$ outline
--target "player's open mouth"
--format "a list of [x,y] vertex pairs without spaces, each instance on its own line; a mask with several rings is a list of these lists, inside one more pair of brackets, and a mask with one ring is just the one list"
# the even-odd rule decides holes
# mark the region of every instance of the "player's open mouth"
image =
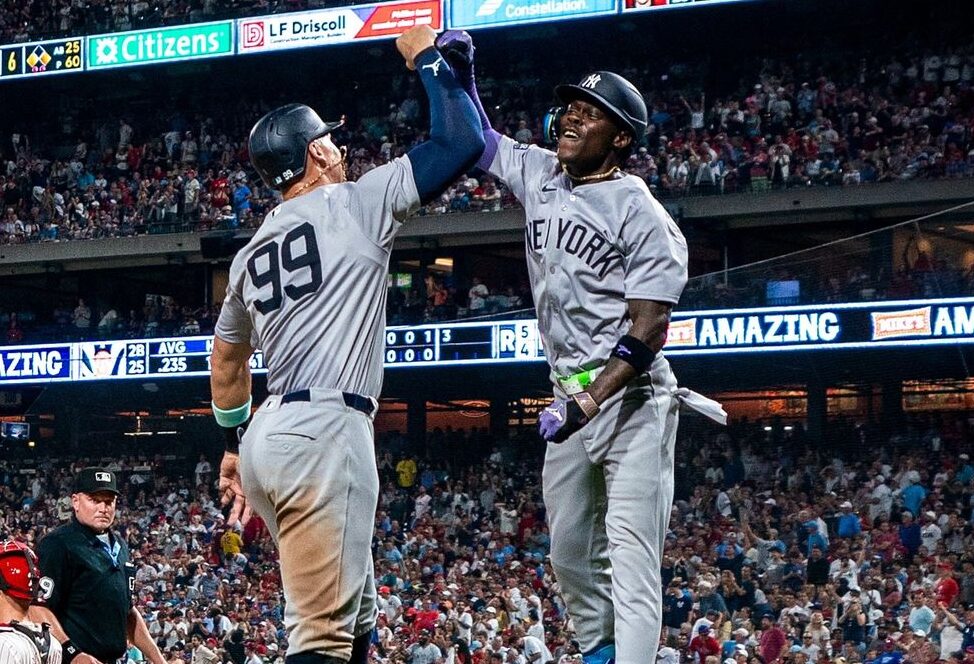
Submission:
[[579,136],[574,130],[566,129],[561,133],[561,138],[571,140],[578,140]]

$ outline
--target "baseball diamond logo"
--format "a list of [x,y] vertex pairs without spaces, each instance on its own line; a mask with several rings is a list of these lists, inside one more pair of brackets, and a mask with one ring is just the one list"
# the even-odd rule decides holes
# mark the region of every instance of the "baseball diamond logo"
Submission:
[[585,79],[580,83],[580,86],[585,88],[592,89],[600,82],[601,78],[600,74],[591,74]]
[[476,15],[478,17],[482,17],[493,16],[503,4],[505,0],[486,0],[481,6]]

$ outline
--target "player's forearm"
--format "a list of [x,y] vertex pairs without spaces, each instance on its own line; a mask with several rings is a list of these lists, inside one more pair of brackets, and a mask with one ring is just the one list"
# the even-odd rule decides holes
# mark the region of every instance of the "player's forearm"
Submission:
[[214,405],[222,409],[230,409],[237,408],[249,401],[251,397],[251,376],[249,360],[253,350],[246,344],[232,344],[216,337],[211,358],[211,392]]
[[417,190],[423,203],[427,203],[439,196],[448,185],[473,165],[484,151],[483,131],[470,97],[459,86],[450,67],[434,47],[429,47],[416,57],[415,62],[430,103],[430,139],[409,152],[409,160],[412,167]]
[[476,164],[478,168],[487,171],[494,159],[500,142],[501,134],[493,128],[491,121],[484,108],[478,93],[473,72],[473,63],[467,76],[458,76],[459,83],[471,100],[480,120],[485,143],[485,147]]
[[157,645],[150,634],[144,620],[139,612],[133,607],[130,611],[127,618],[127,635],[129,642],[137,647],[142,653],[148,662],[152,664],[166,664],[166,661]]
[[[670,304],[646,300],[631,300],[629,304],[629,314],[632,320],[632,325],[627,335],[642,344],[654,355],[660,351],[664,345],[672,308]],[[605,368],[587,390],[596,402],[600,404],[617,392],[640,374],[631,362],[619,357],[613,356],[609,360]]]

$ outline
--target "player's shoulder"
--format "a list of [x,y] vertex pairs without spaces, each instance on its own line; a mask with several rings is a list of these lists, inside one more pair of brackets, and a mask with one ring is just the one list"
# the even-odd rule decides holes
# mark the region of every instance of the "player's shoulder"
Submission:
[[514,154],[520,154],[534,162],[543,163],[548,162],[553,163],[557,163],[557,156],[555,152],[538,144],[520,143],[509,137],[503,136],[501,140],[501,146]]
[[665,207],[653,194],[644,180],[636,175],[626,174],[625,176],[618,178],[612,182],[618,195],[624,200],[628,201],[630,209],[637,215],[647,215],[661,219],[671,219],[671,216]]

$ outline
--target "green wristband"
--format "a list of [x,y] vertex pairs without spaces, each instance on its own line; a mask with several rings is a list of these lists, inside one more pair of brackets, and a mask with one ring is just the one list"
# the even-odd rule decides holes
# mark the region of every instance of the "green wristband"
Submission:
[[226,428],[232,428],[237,427],[247,422],[251,414],[252,397],[249,397],[246,403],[238,407],[230,409],[221,409],[211,402],[211,405],[215,419],[220,426]]

